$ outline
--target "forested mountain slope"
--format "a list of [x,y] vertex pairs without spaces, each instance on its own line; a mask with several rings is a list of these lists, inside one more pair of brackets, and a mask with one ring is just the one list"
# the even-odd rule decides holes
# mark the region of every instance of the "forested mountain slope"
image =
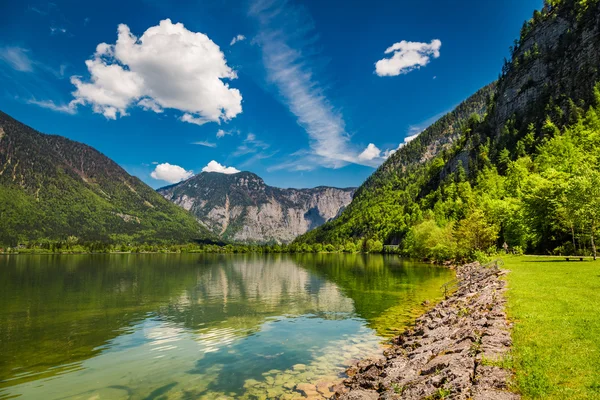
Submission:
[[289,242],[298,236],[336,217],[351,201],[355,188],[342,189],[327,187],[320,187],[308,189],[283,189],[269,186],[258,176],[249,172],[242,172],[234,174],[226,174],[211,172],[203,172],[187,180],[158,190],[164,197],[194,214],[214,234],[224,239],[246,242],[262,243],[273,242],[284,243]]
[[130,175],[114,162],[91,147],[59,136],[41,134],[0,111],[0,245],[14,245],[30,241],[63,241],[144,242],[185,242],[212,237],[193,217],[161,196],[137,178]]
[[[406,255],[444,259],[470,256],[506,242],[509,246],[538,252],[585,253],[595,252],[594,241],[598,228],[600,189],[600,124],[597,116],[600,98],[596,83],[600,78],[600,5],[598,0],[548,0],[541,11],[535,11],[532,19],[524,24],[520,37],[511,48],[512,59],[506,61],[498,81],[461,105],[463,109],[473,109],[474,115],[455,115],[457,131],[442,151],[430,151],[440,140],[431,130],[449,125],[447,115],[386,161],[358,190],[353,202],[339,218],[298,239],[297,244],[309,243],[355,244],[365,239],[378,239],[388,244],[400,244]],[[477,107],[489,92],[493,93],[485,109]]]

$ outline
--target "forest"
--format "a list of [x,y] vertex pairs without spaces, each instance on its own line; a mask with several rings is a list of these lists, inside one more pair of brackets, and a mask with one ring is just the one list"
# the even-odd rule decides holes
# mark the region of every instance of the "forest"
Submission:
[[[498,81],[481,91],[398,151],[358,190],[353,202],[339,218],[297,239],[296,244],[326,244],[341,245],[371,240],[394,246],[405,256],[438,261],[480,259],[505,247],[516,253],[596,255],[600,190],[599,138],[600,86],[596,84],[598,71],[594,64],[577,66],[569,60],[585,42],[581,38],[598,29],[597,1],[567,1],[546,1],[544,8],[524,23],[520,38],[510,47],[511,61],[506,61]],[[572,24],[553,47],[536,42],[544,33],[542,24],[551,24],[567,20]],[[505,100],[513,92],[532,100],[503,120],[501,114],[510,107]],[[533,77],[537,68],[548,70],[548,75],[536,81]],[[469,116],[455,114],[466,109],[473,111]],[[512,88],[518,82],[526,82],[516,91]]]

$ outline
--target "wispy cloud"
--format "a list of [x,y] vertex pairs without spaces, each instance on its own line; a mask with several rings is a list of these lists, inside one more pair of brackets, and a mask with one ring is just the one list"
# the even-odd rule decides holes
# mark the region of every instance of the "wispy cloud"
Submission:
[[67,32],[66,28],[62,27],[51,26],[50,29],[51,35],[63,34],[67,33]]
[[400,143],[396,149],[389,149],[384,151],[382,155],[383,159],[387,159],[397,151],[415,139],[426,129],[445,115],[449,113],[452,110],[448,110],[433,116],[417,124],[411,125],[408,128],[407,133],[402,143]]
[[407,132],[407,137],[416,136],[422,132],[445,115],[451,112],[455,107],[447,110],[428,118],[425,120],[416,124],[410,125]]
[[305,54],[313,52],[310,41],[314,41],[313,22],[310,16],[303,8],[290,4],[284,0],[256,0],[251,4],[250,14],[259,22],[259,33],[255,39],[262,51],[263,63],[267,71],[267,80],[276,86],[281,100],[296,117],[299,124],[308,134],[311,151],[300,159],[282,164],[291,169],[322,166],[332,168],[339,168],[351,163],[376,166],[383,160],[358,158],[362,151],[353,145],[347,132],[342,114],[334,107],[327,97],[322,85],[309,65],[311,60]]
[[2,64],[6,65],[15,71],[28,73],[41,72],[50,73],[59,79],[63,79],[67,68],[67,64],[61,64],[57,69],[46,63],[35,59],[31,50],[27,48],[18,46],[0,46],[0,67]]
[[198,141],[191,143],[197,145],[198,145],[206,147],[215,148],[217,147],[217,144],[212,142],[206,141]]
[[34,61],[31,59],[29,50],[25,48],[17,46],[6,46],[4,47],[0,47],[0,60],[8,65],[15,70],[22,72],[33,72],[34,68]]
[[31,99],[26,102],[29,104],[37,105],[37,106],[59,112],[70,114],[75,114],[77,111],[76,106],[70,103],[68,104],[57,104],[50,100],[43,100],[39,101],[35,99]]
[[28,10],[36,13],[40,15],[46,15],[49,13],[46,11],[44,11],[38,8],[32,6],[28,6]]
[[269,149],[270,145],[262,141],[257,139],[255,135],[250,132],[243,141],[232,154],[232,156],[237,157],[249,154],[254,154]]
[[262,160],[268,159],[274,156],[280,152],[278,150],[274,150],[269,152],[263,151],[257,153],[252,156],[240,164],[239,166],[243,168],[247,168],[253,165]]
[[233,135],[234,133],[238,134],[240,133],[238,130],[228,131],[221,129],[219,129],[216,134],[216,137],[219,139],[229,135]]

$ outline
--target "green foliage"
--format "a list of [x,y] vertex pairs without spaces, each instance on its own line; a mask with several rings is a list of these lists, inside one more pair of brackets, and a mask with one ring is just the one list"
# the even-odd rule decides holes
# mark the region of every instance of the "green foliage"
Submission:
[[125,243],[182,243],[210,239],[211,235],[188,213],[168,201],[138,179],[131,176],[111,160],[88,146],[57,136],[41,134],[0,112],[0,125],[3,133],[0,137],[0,245],[11,246],[32,242],[68,242],[70,236],[75,236],[86,242]]
[[466,218],[460,221],[457,229],[456,234],[461,251],[467,255],[477,251],[481,252],[493,247],[498,237],[499,227],[489,220],[481,209],[476,208],[470,211]]
[[412,227],[404,241],[404,251],[408,256],[424,259],[430,259],[436,261],[441,261],[455,258],[457,254],[457,242],[453,230],[453,224],[449,223],[444,227],[439,227],[434,220],[429,219]]
[[[483,90],[465,102],[454,112],[442,118],[410,143],[399,150],[375,172],[357,192],[351,205],[335,220],[297,239],[298,243],[330,243],[337,244],[369,238],[381,240],[385,244],[400,244],[403,255],[440,261],[448,259],[486,259],[506,242],[513,252],[577,254],[595,254],[600,220],[600,84],[594,85],[590,77],[598,77],[597,70],[581,68],[566,74],[548,76],[556,80],[555,85],[542,87],[517,68],[530,68],[533,61],[567,63],[582,46],[585,29],[596,30],[599,1],[551,0],[523,26],[522,38],[516,41],[499,84]],[[560,44],[554,50],[533,42],[533,33],[558,15],[573,25],[560,39]],[[519,113],[508,117],[495,112],[509,90],[515,90],[516,82],[526,82],[521,91],[535,89],[538,98],[518,108]]]

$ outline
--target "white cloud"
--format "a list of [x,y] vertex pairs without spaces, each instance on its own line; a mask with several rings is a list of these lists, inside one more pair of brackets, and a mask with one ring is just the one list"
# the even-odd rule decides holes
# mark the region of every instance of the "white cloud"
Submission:
[[201,146],[213,148],[217,147],[217,144],[212,142],[206,141],[198,141],[192,143],[196,145],[201,145]]
[[70,81],[76,86],[72,105],[87,104],[92,106],[93,111],[111,119],[126,115],[130,107],[137,105],[147,110],[159,112],[166,108],[183,111],[182,121],[200,125],[209,122],[217,122],[230,120],[242,112],[242,97],[238,89],[230,88],[226,80],[236,79],[236,73],[228,66],[225,58],[219,47],[206,34],[189,31],[180,23],[174,24],[167,18],[158,25],[147,29],[141,37],[134,36],[127,25],[119,24],[116,44],[99,43],[93,58],[86,61],[91,80],[85,82],[81,77],[73,76]]
[[313,21],[303,8],[296,7],[284,0],[254,0],[249,14],[258,20],[260,27],[260,33],[255,39],[262,51],[263,63],[267,71],[267,78],[278,90],[280,99],[296,117],[299,125],[308,133],[311,153],[303,155],[304,159],[285,163],[291,169],[323,166],[331,168],[339,168],[351,163],[376,166],[379,161],[359,159],[360,150],[351,143],[342,114],[330,103],[314,71],[310,66],[313,61],[303,55],[315,52],[309,47],[314,38]]
[[48,13],[48,12],[41,10],[35,7],[29,6],[28,5],[28,10],[36,13],[42,15],[47,15]]
[[26,103],[36,105],[40,107],[49,109],[54,111],[61,112],[69,114],[76,114],[76,108],[70,104],[57,104],[51,100],[43,100],[39,101],[34,99],[30,99]]
[[157,180],[165,181],[171,183],[176,183],[190,178],[194,175],[193,171],[187,171],[183,168],[176,165],[172,165],[168,163],[157,164],[155,170],[151,173],[151,177]]
[[195,117],[191,114],[185,113],[185,114],[181,116],[180,120],[184,122],[186,122],[200,126],[210,122],[210,121],[205,118],[199,117]]
[[153,100],[149,98],[143,98],[136,104],[141,107],[146,111],[153,111],[156,113],[163,113],[163,109]]
[[50,28],[51,35],[60,34],[62,33],[63,34],[67,32],[67,31],[65,28],[52,26]]
[[230,43],[230,46],[232,46],[238,42],[240,42],[246,40],[246,37],[244,36],[245,35],[239,34],[233,38]]
[[399,146],[395,149],[389,149],[383,152],[383,158],[386,159],[388,158],[404,146],[412,141],[422,133],[422,129],[420,131],[412,135],[408,136],[404,138],[404,142],[399,144]]
[[367,147],[358,157],[359,160],[364,161],[369,161],[380,157],[381,155],[381,150],[378,148],[372,143],[370,143]]
[[233,174],[241,172],[237,169],[233,167],[227,167],[222,165],[214,160],[211,160],[202,170],[202,172],[214,172],[226,174]]
[[422,133],[422,131],[413,135],[405,137],[404,142],[406,144],[412,141],[413,140]]
[[442,43],[439,39],[435,39],[428,43],[412,42],[402,41],[397,43],[386,49],[385,54],[393,53],[392,57],[382,59],[377,61],[375,73],[379,76],[396,76],[402,74],[406,74],[412,71],[428,64],[432,58],[438,58],[440,55],[440,50]]
[[260,151],[267,150],[270,146],[270,145],[260,140],[256,139],[256,135],[249,133],[242,143],[237,148],[232,154],[232,156],[236,157],[248,154],[252,154],[262,152]]
[[0,47],[0,61],[6,63],[15,70],[23,72],[32,72],[34,68],[34,62],[30,59],[29,54],[29,50],[21,47],[15,46],[8,46],[4,47]]
[[226,131],[222,129],[219,129],[216,134],[216,137],[220,139],[227,135],[232,135],[233,133],[229,131]]

